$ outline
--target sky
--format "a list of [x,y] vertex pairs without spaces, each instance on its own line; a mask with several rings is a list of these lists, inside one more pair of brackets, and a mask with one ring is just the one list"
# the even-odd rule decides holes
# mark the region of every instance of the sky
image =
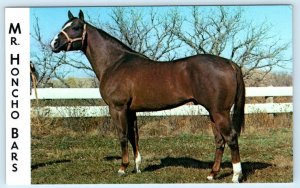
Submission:
[[[38,17],[42,35],[46,41],[50,41],[59,31],[64,23],[68,20],[67,12],[70,10],[74,16],[77,16],[80,9],[84,12],[84,14],[89,16],[93,19],[100,19],[105,22],[110,22],[111,20],[110,14],[111,16],[112,7],[54,7],[50,8],[30,8],[31,33],[33,30],[33,25],[35,25],[36,21],[35,17]],[[265,22],[271,25],[270,33],[277,38],[280,38],[282,43],[291,42],[292,42],[292,11],[292,7],[288,5],[270,5],[268,6],[242,6],[244,18],[248,21],[256,25],[259,25]],[[285,69],[276,68],[275,71],[281,71],[285,72],[292,73],[293,69],[292,61],[286,65],[285,64]],[[73,70],[75,71],[70,71],[69,76],[80,77],[85,77],[87,76],[83,71]],[[181,14],[184,16],[189,13],[189,7],[185,6],[177,7]],[[38,51],[36,42],[31,37],[31,53],[34,54]],[[159,13],[169,12],[167,11],[175,7],[173,6],[166,6],[164,7],[154,7],[159,10]],[[77,57],[82,59],[84,62],[88,63],[85,57],[76,53],[69,53],[68,51],[67,55],[79,56]],[[291,43],[290,48],[286,51],[285,56],[292,57],[292,43]],[[135,7],[141,9],[145,12],[149,11],[152,7]],[[200,7],[204,12],[211,8],[210,6]],[[237,7],[235,6],[228,7],[233,10]]]

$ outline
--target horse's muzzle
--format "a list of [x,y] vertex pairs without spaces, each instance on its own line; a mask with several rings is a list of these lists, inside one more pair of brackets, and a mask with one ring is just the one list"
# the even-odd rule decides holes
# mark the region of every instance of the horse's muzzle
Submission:
[[58,53],[63,50],[64,50],[65,47],[67,43],[65,43],[61,44],[57,39],[54,39],[51,43],[50,45],[52,50],[54,53]]

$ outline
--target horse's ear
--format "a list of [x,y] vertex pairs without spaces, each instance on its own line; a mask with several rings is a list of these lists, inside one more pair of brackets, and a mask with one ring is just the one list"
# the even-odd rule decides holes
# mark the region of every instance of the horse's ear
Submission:
[[82,11],[83,10],[80,10],[79,15],[79,20],[80,18],[83,22],[84,20],[84,15]]
[[73,19],[74,17],[72,13],[71,13],[69,9],[68,14],[69,20]]

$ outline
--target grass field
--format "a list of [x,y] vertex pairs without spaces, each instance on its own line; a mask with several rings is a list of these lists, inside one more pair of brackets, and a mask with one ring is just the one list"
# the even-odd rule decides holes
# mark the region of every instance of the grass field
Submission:
[[[141,175],[132,173],[134,163],[131,149],[130,154],[131,162],[125,177],[118,177],[117,172],[121,161],[120,156],[120,146],[111,127],[109,118],[54,119],[32,118],[32,184],[69,184],[134,183],[212,183],[205,178],[210,171],[214,157],[214,142],[207,117],[165,117],[139,118],[140,128],[140,148],[142,159]],[[264,182],[293,182],[293,166],[292,127],[292,114],[284,114],[273,117],[259,114],[246,117],[246,129],[239,139],[242,164],[244,176],[243,182],[249,183]],[[213,183],[231,183],[232,171],[230,160],[230,151],[226,146],[221,171]]]

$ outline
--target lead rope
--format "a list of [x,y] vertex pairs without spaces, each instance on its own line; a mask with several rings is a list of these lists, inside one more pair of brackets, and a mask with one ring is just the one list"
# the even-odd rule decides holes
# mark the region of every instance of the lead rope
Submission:
[[37,86],[36,88],[37,84],[37,80],[36,76],[32,71],[30,68],[30,72],[33,84],[35,95],[36,99],[37,111],[36,110],[37,117],[36,119],[37,123],[37,127],[40,127],[41,124],[39,119],[40,115],[39,106],[39,102],[37,92]]
[[38,98],[36,84],[37,86],[37,81],[36,77],[32,71],[30,68],[30,70],[31,76],[33,84],[35,95],[36,99],[36,103],[38,107],[39,105],[39,103]]

